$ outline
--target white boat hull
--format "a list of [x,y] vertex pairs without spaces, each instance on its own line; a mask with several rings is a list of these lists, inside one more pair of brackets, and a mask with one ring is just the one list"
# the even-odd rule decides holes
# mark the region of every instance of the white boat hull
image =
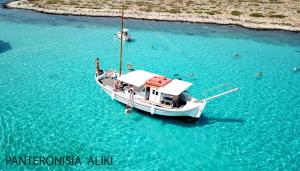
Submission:
[[[126,41],[130,41],[131,39],[130,35],[127,35],[123,34],[123,40]],[[120,40],[121,38],[121,33],[119,32],[118,31],[117,36]]]
[[195,102],[191,108],[164,108],[157,105],[150,104],[143,101],[135,98],[131,101],[128,94],[120,91],[116,92],[113,91],[111,87],[107,86],[105,86],[98,81],[98,80],[100,76],[98,77],[94,77],[97,83],[112,99],[112,100],[116,100],[126,105],[129,104],[134,108],[144,111],[153,115],[154,114],[165,116],[184,116],[196,118],[200,118],[201,115],[205,107],[207,101]]

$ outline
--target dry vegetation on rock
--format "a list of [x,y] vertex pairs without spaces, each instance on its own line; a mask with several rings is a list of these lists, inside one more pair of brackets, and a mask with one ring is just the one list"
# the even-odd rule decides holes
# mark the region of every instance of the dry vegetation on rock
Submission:
[[271,23],[278,24],[282,23],[287,26],[298,27],[300,31],[300,0],[153,0],[151,1],[141,0],[70,0],[21,0],[19,5],[25,5],[37,8],[49,9],[53,10],[57,9],[71,11],[81,10],[83,11],[88,9],[92,10],[96,13],[102,10],[118,12],[122,7],[123,3],[127,14],[132,13],[143,13],[146,17],[148,12],[153,14],[153,12],[160,13],[166,16],[184,16],[182,15],[197,17],[223,18],[227,20],[247,22],[252,22],[257,24],[264,23],[268,20],[273,21]]

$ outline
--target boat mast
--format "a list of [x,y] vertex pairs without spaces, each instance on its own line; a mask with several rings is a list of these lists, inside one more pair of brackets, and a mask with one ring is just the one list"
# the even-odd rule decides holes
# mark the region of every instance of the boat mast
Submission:
[[124,20],[123,22],[124,18],[123,15],[124,17],[124,3],[123,5],[121,19],[121,30],[120,45],[120,61],[119,72],[119,76],[121,76],[122,72],[122,53],[123,39],[123,30]]

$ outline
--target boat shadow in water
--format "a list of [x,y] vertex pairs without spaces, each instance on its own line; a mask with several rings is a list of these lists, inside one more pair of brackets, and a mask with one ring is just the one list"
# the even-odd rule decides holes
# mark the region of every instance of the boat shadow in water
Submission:
[[202,115],[197,123],[200,126],[209,125],[219,123],[227,123],[242,124],[244,123],[244,119],[238,118],[220,118],[212,117],[208,117],[204,115]]
[[10,44],[10,43],[2,41],[1,39],[0,42],[0,53],[3,53],[12,49],[12,48]]
[[[137,110],[136,111],[136,112],[142,115],[146,115],[146,116],[154,119],[158,119],[164,124],[168,124],[166,123],[178,125],[184,127],[193,127],[209,125],[220,123],[227,123],[238,124],[242,124],[244,123],[244,119],[238,118],[224,118],[208,117],[202,114],[200,118],[199,119],[188,117],[183,116],[179,117],[175,117],[156,115],[152,115],[143,111]],[[136,118],[137,121],[141,119]]]
[[133,38],[131,39],[128,41],[126,42],[131,43],[137,42],[136,41],[136,39]]

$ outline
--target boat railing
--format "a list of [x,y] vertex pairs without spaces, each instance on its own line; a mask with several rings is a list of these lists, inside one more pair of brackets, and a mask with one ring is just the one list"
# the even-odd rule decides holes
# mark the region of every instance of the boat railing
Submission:
[[160,107],[172,109],[173,107],[170,105],[163,104],[159,103],[151,102],[153,101],[146,100],[142,98],[136,98],[140,101],[151,105],[159,106]]

